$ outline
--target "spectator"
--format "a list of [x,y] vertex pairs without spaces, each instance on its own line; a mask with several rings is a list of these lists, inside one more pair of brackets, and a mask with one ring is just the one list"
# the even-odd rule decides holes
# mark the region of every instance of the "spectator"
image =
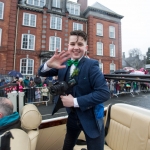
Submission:
[[[41,98],[41,92],[38,87],[37,89],[36,87],[35,96],[35,102],[40,102]],[[38,105],[39,105],[39,104],[38,103]]]
[[24,84],[25,88],[29,87],[29,83],[30,83],[28,75],[24,81]]
[[[6,97],[6,93],[3,88],[2,90],[1,88],[0,93],[1,98],[2,97]],[[6,85],[5,79],[1,79],[0,84],[0,86],[2,86]]]
[[34,88],[36,85],[34,81],[32,80],[34,79],[30,79],[29,86],[30,88]]
[[58,76],[53,76],[52,81],[53,84],[58,81]]
[[4,97],[0,97],[0,135],[7,131],[7,130],[15,128],[21,128],[20,116],[19,116],[18,112],[14,112],[13,114],[13,106],[12,102],[8,99]]
[[42,89],[41,92],[42,90],[43,101],[46,101],[48,98],[48,91],[49,91],[46,84],[44,84]]
[[110,86],[109,84],[110,88],[109,86],[110,90],[110,92],[111,96],[110,94],[111,98],[112,98],[114,94],[114,83],[115,83],[113,79],[110,80]]
[[29,103],[33,102],[35,97],[35,84],[33,80],[31,79],[30,79],[28,87],[30,88],[26,89],[26,94],[28,104]]
[[43,86],[45,83],[48,88],[49,86],[49,79],[50,78],[46,77],[43,83]]
[[42,80],[41,79],[37,74],[36,77],[35,76],[34,81],[36,85],[36,87],[41,87],[42,85]]

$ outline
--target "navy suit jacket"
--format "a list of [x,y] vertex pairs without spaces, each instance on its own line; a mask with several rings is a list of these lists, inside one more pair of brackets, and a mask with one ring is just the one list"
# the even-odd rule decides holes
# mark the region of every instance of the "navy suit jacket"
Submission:
[[[100,134],[99,129],[98,129],[94,113],[94,111],[93,111],[95,106],[106,101],[110,98],[110,93],[103,74],[102,74],[100,70],[98,61],[96,60],[83,57],[80,61],[77,67],[78,69],[79,67],[79,72],[78,76],[73,77],[76,79],[77,83],[78,84],[73,87],[73,97],[77,98],[77,101],[79,105],[79,108],[75,108],[79,119],[82,125],[84,130],[89,137],[94,138],[98,137]],[[51,69],[50,71],[44,72],[40,72],[43,67],[43,64],[39,69],[39,76],[47,77],[50,76],[58,76],[59,81],[64,81],[66,72],[68,67],[66,63],[66,68],[62,69]],[[67,108],[67,112],[70,113],[69,109],[71,108]]]

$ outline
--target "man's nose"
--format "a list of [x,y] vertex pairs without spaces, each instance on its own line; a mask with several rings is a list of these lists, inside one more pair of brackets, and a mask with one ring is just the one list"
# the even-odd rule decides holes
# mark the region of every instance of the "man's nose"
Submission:
[[79,48],[77,44],[75,44],[74,49],[78,49]]

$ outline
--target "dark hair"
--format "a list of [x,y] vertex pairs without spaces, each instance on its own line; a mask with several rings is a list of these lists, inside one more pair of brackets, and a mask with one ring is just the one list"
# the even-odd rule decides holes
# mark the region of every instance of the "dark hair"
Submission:
[[13,112],[13,105],[12,105],[6,101],[8,99],[4,97],[0,97],[0,112],[4,113],[3,114],[3,118],[5,116],[11,115]]
[[79,36],[83,37],[84,40],[87,41],[87,35],[84,31],[80,30],[73,30],[75,31],[71,31],[70,34],[71,35],[77,35],[77,38]]

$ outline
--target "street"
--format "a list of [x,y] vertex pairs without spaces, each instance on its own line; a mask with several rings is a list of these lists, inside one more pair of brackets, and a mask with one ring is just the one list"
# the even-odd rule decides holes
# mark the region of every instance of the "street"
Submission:
[[[120,103],[124,103],[137,106],[142,107],[148,109],[150,109],[150,92],[145,93],[141,92],[142,93],[136,94],[135,93],[134,97],[130,94],[122,94],[117,97],[119,98],[115,97],[114,97],[105,102],[104,105],[105,107],[109,105],[110,104]],[[53,106],[53,104],[52,103],[48,103],[48,106],[42,105],[37,106],[38,109],[42,115],[42,119],[44,120],[47,119],[54,118],[62,116],[66,116],[67,114],[65,108],[61,109],[56,113],[52,116],[51,113]]]

